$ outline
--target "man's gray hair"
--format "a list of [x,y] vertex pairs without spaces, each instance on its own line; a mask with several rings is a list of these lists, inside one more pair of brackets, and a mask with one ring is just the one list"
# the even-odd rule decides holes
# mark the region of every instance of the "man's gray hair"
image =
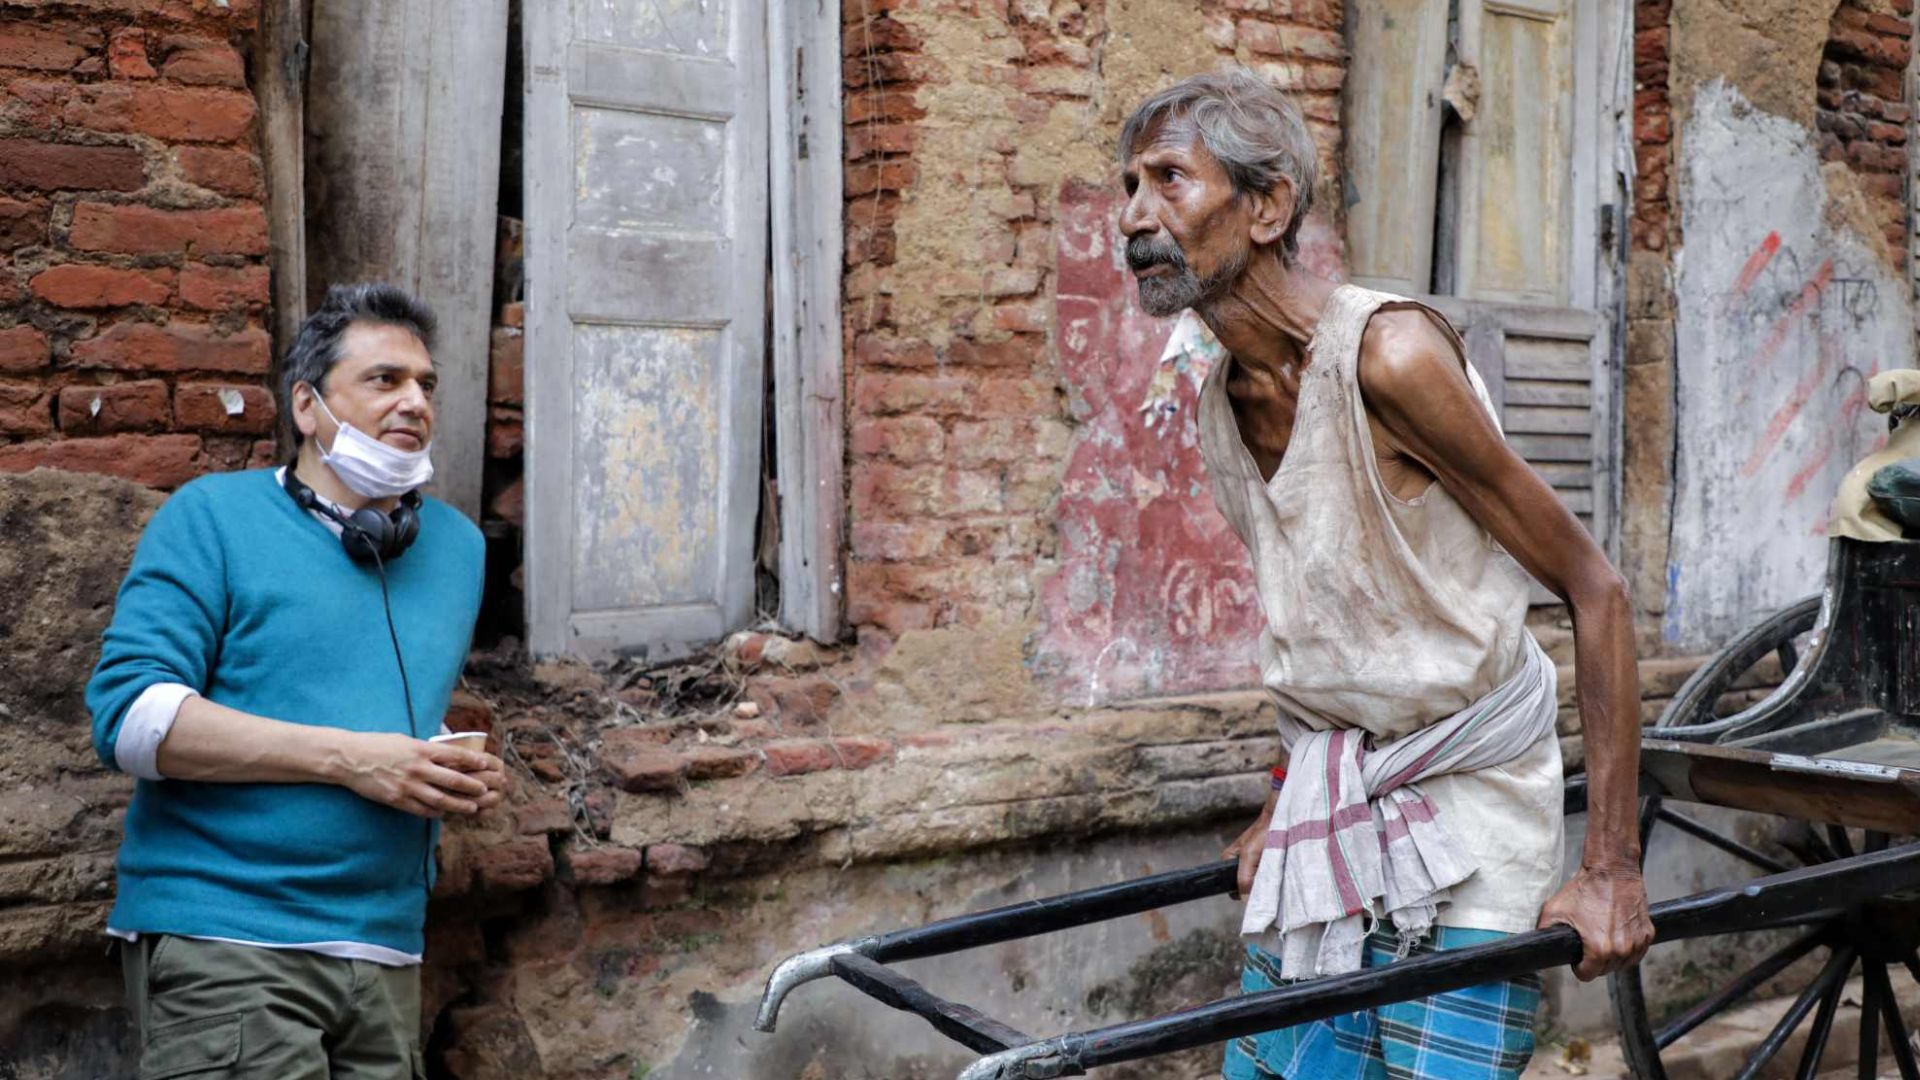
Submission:
[[1291,98],[1246,68],[1233,68],[1218,73],[1193,76],[1150,97],[1133,112],[1121,130],[1116,156],[1123,164],[1131,155],[1138,139],[1164,121],[1189,123],[1208,152],[1222,164],[1238,194],[1266,193],[1285,180],[1295,196],[1292,214],[1281,240],[1282,254],[1290,264],[1296,256],[1299,228],[1311,206],[1318,173],[1317,147],[1303,116]]

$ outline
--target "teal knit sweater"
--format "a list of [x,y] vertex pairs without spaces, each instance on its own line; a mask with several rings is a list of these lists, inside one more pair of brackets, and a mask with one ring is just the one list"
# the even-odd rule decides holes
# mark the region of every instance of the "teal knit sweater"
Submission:
[[[207,476],[184,486],[160,507],[140,540],[87,690],[96,753],[114,768],[116,738],[128,708],[150,685],[180,682],[220,705],[287,722],[428,737],[437,731],[464,662],[482,595],[483,539],[467,518],[438,500],[424,499],[419,540],[387,569],[392,612],[412,691],[411,730],[374,566],[355,564],[325,525],[295,505],[269,469]],[[288,944],[348,940],[419,954],[434,834],[421,820],[327,784],[204,783],[139,780],[126,818],[110,929]]]

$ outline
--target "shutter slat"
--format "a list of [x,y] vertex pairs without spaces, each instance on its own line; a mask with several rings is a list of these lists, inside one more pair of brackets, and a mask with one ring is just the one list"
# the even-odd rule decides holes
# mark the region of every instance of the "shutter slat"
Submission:
[[1544,380],[1589,383],[1592,373],[1592,359],[1589,342],[1526,337],[1510,332],[1506,344],[1508,378],[1520,380]]
[[1578,463],[1585,464],[1590,470],[1592,457],[1592,439],[1588,436],[1517,434],[1508,436],[1508,443],[1530,463],[1549,462]]
[[1569,463],[1565,462],[1529,461],[1533,468],[1551,485],[1558,489],[1590,489],[1592,485],[1592,470],[1590,464],[1583,462]]
[[1510,404],[1504,413],[1504,428],[1510,434],[1589,434],[1591,427],[1591,417],[1589,409],[1576,407],[1516,407]]
[[1511,379],[1507,382],[1505,398],[1507,406],[1567,406],[1587,409],[1592,403],[1591,385],[1584,383],[1552,382],[1524,379]]

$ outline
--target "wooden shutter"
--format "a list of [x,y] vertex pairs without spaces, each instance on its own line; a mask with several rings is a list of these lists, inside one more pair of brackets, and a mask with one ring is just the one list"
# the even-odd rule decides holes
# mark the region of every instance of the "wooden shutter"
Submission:
[[764,378],[767,275],[767,56],[764,0],[665,5],[643,0],[555,0],[526,5],[527,421],[528,524],[526,554],[530,646],[537,654],[629,652],[657,655],[718,637],[751,619]]
[[1477,70],[1480,90],[1472,119],[1463,125],[1463,147],[1460,161],[1457,294],[1478,299],[1560,306],[1569,304],[1573,199],[1575,56],[1570,0],[1466,0],[1460,5],[1459,60]]
[[1345,190],[1350,277],[1357,283],[1395,293],[1420,295],[1430,288],[1442,87],[1445,73],[1448,31],[1448,5],[1427,0],[1349,0],[1350,71],[1345,86],[1343,119],[1346,141]]
[[[1508,442],[1553,488],[1605,550],[1613,549],[1615,442],[1612,433],[1612,379],[1595,376],[1597,362],[1611,353],[1611,338],[1606,321],[1593,312],[1572,308],[1553,308],[1468,301],[1452,297],[1432,297],[1429,301],[1447,315],[1465,339],[1471,361],[1480,373],[1499,412]],[[1543,589],[1536,586],[1535,603],[1559,602]]]

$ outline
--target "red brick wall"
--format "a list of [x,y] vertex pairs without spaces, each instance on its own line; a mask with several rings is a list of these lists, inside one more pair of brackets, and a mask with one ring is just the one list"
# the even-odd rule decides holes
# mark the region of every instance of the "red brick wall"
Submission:
[[1671,224],[1669,194],[1671,157],[1671,111],[1669,93],[1669,67],[1671,0],[1639,0],[1635,7],[1634,124],[1636,174],[1632,202],[1632,242],[1636,250],[1657,252],[1667,250]]
[[1888,248],[1903,265],[1906,259],[1908,224],[1906,196],[1907,132],[1910,110],[1905,89],[1905,72],[1912,54],[1913,0],[1842,0],[1834,14],[1818,77],[1818,139],[1823,160],[1845,162],[1860,176],[1868,191],[1876,197]]
[[[1339,96],[1345,73],[1341,0],[1203,0],[1198,20],[1182,4],[1131,4],[1135,19],[1152,10],[1162,22],[1123,41],[1118,7],[1096,0],[1080,3],[944,4],[927,0],[843,0],[847,222],[843,328],[847,355],[850,493],[847,615],[857,631],[886,634],[1033,616],[1039,579],[1053,571],[1062,524],[1054,519],[1073,431],[1074,403],[1059,371],[1060,330],[1053,316],[1061,193],[1070,186],[1117,184],[1106,162],[1126,108],[1169,79],[1167,73],[1121,82],[1121,49],[1150,50],[1149,37],[1181,36],[1191,54],[1176,73],[1188,75],[1232,60],[1252,66],[1295,94],[1322,146],[1322,207],[1336,207]],[[927,291],[924,274],[902,284],[896,263],[907,238],[895,229],[906,206],[949,185],[964,185],[975,208],[990,207],[991,225],[952,243],[941,319],[902,315],[904,303]],[[971,89],[1001,78],[1019,94],[1007,105],[1018,133],[1001,139],[982,162],[935,175],[924,160],[929,129],[966,123],[965,105],[937,114],[954,82]],[[988,24],[996,34],[993,79],[974,69],[978,59],[953,54],[959,31],[931,48],[917,29],[948,17]],[[1034,178],[1030,140],[1058,138],[1063,112],[1077,118],[1083,172]]]
[[274,407],[266,384],[271,348],[264,317],[269,298],[268,244],[254,98],[247,87],[244,47],[257,15],[255,0],[92,0],[85,4],[0,1],[0,471],[49,466],[113,474],[167,489],[204,471],[237,468],[270,457]]

